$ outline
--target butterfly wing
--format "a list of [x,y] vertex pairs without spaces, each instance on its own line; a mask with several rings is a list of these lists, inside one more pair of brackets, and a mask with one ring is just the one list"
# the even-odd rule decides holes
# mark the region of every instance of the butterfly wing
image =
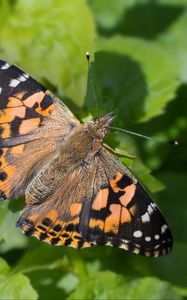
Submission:
[[172,235],[167,223],[158,207],[154,202],[138,180],[130,173],[128,169],[111,154],[104,150],[101,155],[100,158],[106,178],[106,183],[98,192],[92,203],[92,209],[87,227],[83,227],[82,231],[84,235],[89,241],[97,244],[115,246],[146,256],[158,256],[166,254],[170,252],[172,248]]
[[18,222],[18,227],[28,235],[33,235],[42,240],[55,245],[62,245],[71,246],[77,248],[88,247],[94,245],[106,245],[118,247],[146,256],[159,256],[170,252],[172,247],[172,237],[168,225],[160,211],[156,205],[142,186],[118,160],[104,149],[84,168],[82,164],[78,167],[66,173],[59,187],[54,194],[46,202],[33,206],[28,206],[23,213]]
[[22,194],[26,185],[38,168],[50,155],[69,133],[73,127],[77,126],[79,122],[64,104],[57,99],[52,93],[47,90],[34,79],[17,67],[0,60],[0,198],[4,199],[18,196]]
[[80,164],[79,166],[70,168],[63,177],[58,187],[56,187],[55,192],[47,198],[44,202],[33,205],[27,205],[16,225],[28,236],[33,235],[39,239],[54,245],[60,245],[71,246],[76,248],[88,247],[92,245],[82,235],[79,228],[81,220],[81,212],[84,200],[87,204],[87,200],[91,199],[93,194],[95,173],[96,169],[93,164],[91,164],[85,168]]

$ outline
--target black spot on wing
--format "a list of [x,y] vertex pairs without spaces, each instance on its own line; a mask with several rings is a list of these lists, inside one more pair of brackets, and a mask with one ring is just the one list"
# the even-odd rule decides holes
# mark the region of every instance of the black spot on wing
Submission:
[[11,135],[11,137],[19,136],[19,130],[20,126],[22,123],[23,119],[18,117],[15,117],[13,122],[10,123]]
[[51,219],[47,218],[45,218],[42,220],[42,224],[45,226],[49,226],[48,227],[52,225],[52,223]]
[[68,224],[65,229],[67,232],[72,232],[74,228],[74,225],[72,224]]
[[60,224],[58,224],[54,226],[53,229],[53,230],[57,232],[61,231],[62,228]]
[[[4,131],[4,128],[0,127],[0,136],[1,138]],[[0,149],[1,151],[3,150],[1,149]],[[2,154],[3,153],[0,154],[1,156]]]
[[7,177],[8,176],[6,172],[2,171],[0,173],[0,181],[5,181]]
[[53,105],[53,101],[50,95],[45,95],[40,105],[43,110],[44,110],[50,106],[52,103]]
[[48,233],[50,236],[54,236],[55,238],[56,234],[56,233],[52,231],[48,231]]
[[51,239],[51,244],[54,245],[56,245],[60,240],[60,238],[58,237],[54,238]]
[[16,223],[16,226],[22,229],[22,226],[26,225],[27,229],[24,228],[24,233],[27,237],[28,236],[32,235],[35,229],[34,226],[34,222],[26,218],[25,219],[21,220],[23,219],[19,219]]
[[69,238],[65,240],[67,241],[64,242],[64,246],[69,246],[73,240],[71,239],[73,238]]
[[44,233],[41,233],[39,237],[40,240],[44,240],[49,237],[48,236],[48,235],[45,231]]
[[44,231],[46,231],[46,227],[42,226],[43,225],[39,225],[38,224],[37,229]]
[[25,232],[24,230],[24,234],[27,236],[29,236],[33,235],[34,231],[35,231],[34,228],[33,226],[33,228],[28,228]]
[[69,234],[65,233],[63,233],[62,232],[61,237],[65,238],[69,237]]
[[124,174],[121,179],[117,182],[117,186],[122,189],[123,189],[128,186],[132,184],[133,182],[133,181],[128,175]]

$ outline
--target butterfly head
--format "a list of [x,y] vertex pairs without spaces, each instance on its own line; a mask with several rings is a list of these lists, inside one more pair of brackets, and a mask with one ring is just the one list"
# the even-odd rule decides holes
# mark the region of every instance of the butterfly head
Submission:
[[116,116],[115,116],[113,112],[111,113],[109,113],[102,117],[98,117],[94,118],[90,121],[88,123],[88,130],[90,133],[94,138],[95,139],[101,139],[101,140],[107,135],[109,131],[109,127],[110,125],[113,121]]

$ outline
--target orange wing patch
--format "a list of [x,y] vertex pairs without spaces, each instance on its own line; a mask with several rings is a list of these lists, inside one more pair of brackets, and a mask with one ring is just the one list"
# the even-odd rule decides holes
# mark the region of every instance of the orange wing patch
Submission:
[[24,152],[25,146],[24,144],[20,144],[20,145],[12,147],[11,149],[11,153],[17,155],[22,154]]
[[[109,186],[98,191],[98,192],[93,200],[91,209],[91,213],[88,212],[91,216],[89,220],[89,231],[88,235],[92,240],[96,239],[104,234],[107,236],[117,236],[121,225],[124,224],[130,223],[134,214],[136,210],[136,206],[135,205],[128,207],[135,194],[136,190],[136,185],[131,178],[124,174],[118,172],[115,177],[109,180]],[[85,232],[88,231],[84,228]]]
[[36,107],[36,112],[40,114],[41,115],[46,117],[47,116],[54,110],[55,106],[56,105],[52,104],[50,106],[45,109],[43,109],[40,105],[37,109]]
[[104,188],[106,189],[101,189],[98,193],[96,197],[93,202],[92,207],[95,210],[100,210],[101,208],[105,208],[107,204],[109,192],[108,188]]
[[23,118],[21,119],[25,118],[26,112],[26,107],[22,106],[18,107],[10,108],[6,108],[0,111],[0,123],[9,123],[13,121],[16,117]]
[[116,234],[118,233],[120,221],[120,215],[121,209],[120,205],[116,204],[111,204],[109,208],[111,214],[105,219],[105,223],[104,230],[106,233],[111,231]]
[[9,138],[11,135],[10,125],[8,123],[4,123],[6,124],[3,124],[0,126],[1,132],[0,131],[1,138],[6,139],[4,138]]
[[36,105],[38,105],[39,106],[35,108],[35,110],[38,114],[43,116],[45,117],[49,115],[55,108],[55,106],[52,101],[49,105],[45,106],[44,104],[45,100],[45,97],[47,97],[45,93],[41,91],[42,92],[39,92],[35,93],[23,101],[23,104],[28,107],[31,108],[35,106]]
[[45,95],[46,94],[42,91],[35,93],[30,96],[24,100],[23,99],[23,104],[28,107],[31,108],[36,104],[40,104],[42,101]]
[[121,217],[121,223],[124,223],[132,221],[131,220],[131,216],[130,212],[127,208],[123,207],[122,206]]
[[121,179],[123,175],[124,174],[122,174],[118,172],[115,178],[110,180],[110,185],[114,192],[117,192],[121,190],[117,184]]
[[71,203],[70,210],[70,215],[74,217],[75,216],[76,216],[80,213],[82,208],[82,204],[80,203],[73,203],[72,205]]
[[22,101],[15,97],[9,97],[8,100],[7,107],[9,108],[22,106],[22,104],[23,106]]
[[120,189],[125,192],[120,198],[119,196],[119,199],[121,203],[123,206],[127,206],[131,201],[133,197],[135,194],[136,189],[136,185],[134,184],[132,184],[128,186],[123,189]]
[[40,118],[33,118],[29,119],[23,120],[19,128],[19,132],[21,136],[22,135],[26,134],[35,129],[39,127],[41,121]]

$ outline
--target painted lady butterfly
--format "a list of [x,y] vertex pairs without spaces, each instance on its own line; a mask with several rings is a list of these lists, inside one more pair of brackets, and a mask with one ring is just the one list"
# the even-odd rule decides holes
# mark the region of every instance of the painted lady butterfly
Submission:
[[54,245],[63,245],[78,248],[89,247],[95,245],[106,245],[119,247],[144,256],[158,256],[169,253],[172,247],[172,236],[167,224],[159,209],[142,186],[123,164],[104,146],[103,140],[113,119],[113,115],[109,113],[103,117],[98,117],[84,124],[80,123],[63,103],[36,81],[17,67],[0,60],[0,195],[2,200],[19,196],[25,193],[26,207],[17,222],[17,226],[28,236],[33,235],[39,239]]

